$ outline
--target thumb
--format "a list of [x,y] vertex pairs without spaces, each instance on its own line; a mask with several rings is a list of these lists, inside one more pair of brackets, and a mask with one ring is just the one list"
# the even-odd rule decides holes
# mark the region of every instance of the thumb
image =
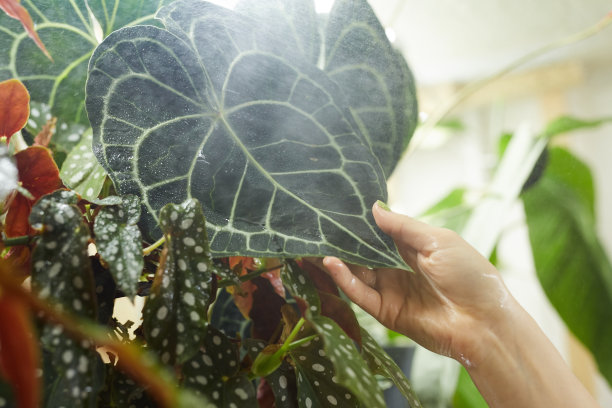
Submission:
[[384,203],[376,202],[372,209],[374,218],[379,228],[393,239],[400,249],[410,247],[420,251],[428,244],[432,242],[432,236],[435,231],[435,228],[414,219],[410,217],[392,212]]

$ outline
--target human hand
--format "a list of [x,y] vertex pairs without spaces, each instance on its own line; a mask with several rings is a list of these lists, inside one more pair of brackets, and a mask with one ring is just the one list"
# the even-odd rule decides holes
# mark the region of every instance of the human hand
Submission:
[[406,335],[431,351],[454,358],[468,365],[481,357],[482,352],[479,348],[479,339],[498,322],[508,318],[507,314],[516,308],[516,304],[494,266],[457,234],[449,230],[430,226],[409,217],[386,211],[375,203],[372,214],[381,230],[393,238],[401,255],[414,272],[396,269],[370,269],[363,267],[347,266],[337,258],[326,257],[323,263],[335,282],[349,298],[387,327]]

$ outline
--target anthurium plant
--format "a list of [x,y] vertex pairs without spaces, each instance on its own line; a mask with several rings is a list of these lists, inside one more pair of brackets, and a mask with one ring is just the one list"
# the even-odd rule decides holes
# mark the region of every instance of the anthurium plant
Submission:
[[[374,201],[386,199],[386,182],[416,126],[416,104],[413,80],[406,62],[387,40],[383,29],[366,0],[337,0],[329,15],[318,15],[311,0],[241,1],[232,10],[200,0],[157,1],[129,0],[104,1],[0,0],[0,68],[0,120],[3,188],[2,259],[0,265],[0,407],[178,407],[322,407],[385,407],[380,381],[385,377],[398,387],[412,407],[420,406],[401,370],[361,326],[334,283],[319,266],[319,259],[329,254],[363,266],[407,268],[392,241],[377,228],[369,212]],[[116,298],[145,299],[141,320],[120,323],[115,314]]]

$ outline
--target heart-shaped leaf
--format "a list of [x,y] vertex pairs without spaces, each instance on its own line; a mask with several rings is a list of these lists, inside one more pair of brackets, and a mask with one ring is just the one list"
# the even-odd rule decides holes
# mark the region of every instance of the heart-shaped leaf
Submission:
[[146,0],[115,0],[111,2],[102,0],[72,1],[39,0],[28,2],[27,6],[40,38],[53,58],[52,64],[24,31],[20,23],[0,12],[0,80],[19,77],[30,91],[32,100],[46,103],[51,106],[52,114],[65,120],[87,124],[87,119],[84,108],[87,63],[93,50],[99,42],[94,21],[88,18],[88,6],[95,18],[100,24],[104,35],[124,26],[138,22],[150,24],[157,9],[171,0],[150,1]]
[[125,196],[121,205],[115,206],[108,206],[101,209],[95,220],[94,226],[97,248],[104,261],[108,264],[118,286],[127,296],[134,296],[136,292],[138,279],[141,274],[144,264],[141,233],[136,224],[140,217],[140,204],[137,196]]
[[[32,209],[30,222],[34,228],[43,230],[32,256],[32,289],[43,299],[52,299],[60,308],[78,316],[94,319],[96,315],[95,297],[92,272],[87,250],[89,235],[89,229],[83,221],[81,212],[75,205],[78,197],[73,192],[61,190],[41,198]],[[88,341],[79,342],[66,335],[60,325],[44,325],[41,335],[41,342],[45,348],[51,351],[49,366],[55,370],[53,392],[46,396],[48,406],[72,406],[79,407],[93,404],[97,394],[95,372],[98,356]]]
[[366,0],[336,0],[329,16],[325,31],[325,58],[324,69],[332,79],[340,85],[345,93],[363,133],[367,137],[387,176],[391,174],[403,151],[411,137],[417,124],[418,114],[413,77],[404,59],[398,51],[394,50],[386,36],[384,29]]
[[194,200],[190,200],[180,205],[169,204],[163,208],[160,214],[161,225],[166,239],[166,254],[162,257],[153,287],[143,313],[145,335],[150,346],[160,353],[162,362],[169,364],[181,363],[190,358],[197,352],[203,338],[212,286],[212,266],[206,233],[206,225],[201,206]]
[[397,387],[406,398],[411,408],[417,408],[422,407],[408,380],[402,371],[389,355],[383,350],[369,334],[365,329],[361,328],[362,347],[361,354],[364,359],[373,373],[378,374],[390,379]]
[[380,389],[374,376],[351,340],[334,321],[324,316],[313,316],[310,321],[323,339],[324,349],[325,353],[333,365],[337,382],[348,388],[364,406],[371,407],[384,407],[386,406]]
[[245,374],[239,372],[240,366],[238,346],[222,333],[211,326],[208,326],[202,349],[197,355],[185,363],[183,367],[184,384],[195,390],[196,394],[202,394],[206,396],[219,407],[257,407],[257,402],[254,387]]
[[301,0],[260,0],[256,2],[248,0],[243,0],[236,5],[235,10],[256,20],[272,22],[269,26],[269,35],[274,38],[283,38],[283,48],[280,52],[274,48],[279,44],[275,41],[265,41],[265,37],[257,40],[257,48],[269,51],[275,54],[293,52],[314,64],[318,63],[320,57],[321,43],[319,23],[320,19],[315,11],[314,2]]
[[81,195],[85,199],[89,201],[97,199],[103,187],[106,175],[104,170],[96,160],[92,150],[92,132],[85,132],[81,138],[80,142],[73,148],[64,161],[60,173],[60,177],[65,185]]
[[[204,206],[213,256],[244,255],[262,257],[281,256],[285,257],[335,255],[353,263],[406,268],[392,241],[375,226],[370,210],[373,201],[387,197],[383,172],[365,137],[361,134],[345,101],[342,89],[314,65],[290,52],[267,28],[268,22],[259,22],[227,9],[198,0],[180,0],[158,12],[168,30],[144,26],[130,27],[110,35],[97,49],[91,60],[87,91],[87,109],[94,131],[94,152],[113,180],[120,193],[141,195],[145,210],[143,228],[148,234],[157,235],[157,211],[168,202],[181,202],[189,197],[198,198]],[[276,55],[255,48],[264,36],[267,41],[278,42]]]

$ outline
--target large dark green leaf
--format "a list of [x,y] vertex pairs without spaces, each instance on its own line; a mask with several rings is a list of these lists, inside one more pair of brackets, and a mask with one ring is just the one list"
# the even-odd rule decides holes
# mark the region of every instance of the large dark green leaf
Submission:
[[[30,223],[36,228],[42,228],[42,234],[32,256],[32,287],[39,297],[50,300],[66,311],[82,317],[95,318],[96,310],[93,277],[87,250],[89,231],[87,225],[83,222],[81,213],[75,205],[77,201],[75,192],[58,191],[40,199],[33,208],[30,217]],[[68,406],[78,407],[92,406],[97,394],[96,379],[96,367],[100,358],[88,341],[79,342],[66,335],[61,326],[46,325],[42,328],[41,343],[50,353],[45,355],[51,360],[46,366],[54,370],[52,392],[45,396],[47,407]]]
[[[28,10],[36,26],[37,32],[53,58],[51,63],[23,30],[19,22],[8,17],[5,13],[0,13],[0,81],[12,77],[21,79],[27,87],[33,100],[50,104],[53,114],[65,120],[86,123],[87,119],[84,108],[84,94],[87,71],[87,63],[92,52],[98,43],[93,25],[89,17],[85,1],[33,0],[24,0],[22,3]],[[157,9],[171,0],[89,0],[88,4],[103,30],[103,35],[107,35],[112,31],[135,22],[150,22]]]
[[202,341],[207,320],[207,315],[212,287],[212,261],[209,254],[204,217],[201,207],[195,200],[190,200],[181,205],[169,204],[163,208],[160,214],[161,225],[166,239],[166,257],[160,261],[161,265],[147,303],[143,311],[144,329],[149,346],[160,353],[162,362],[169,364],[181,363],[190,358],[197,352]]
[[612,384],[612,325],[601,323],[612,321],[612,267],[597,236],[595,223],[593,181],[588,167],[564,149],[555,148],[550,150],[550,158],[545,174],[538,183],[522,195],[537,274],[544,290],[551,302],[570,329],[592,352],[604,377]]
[[339,84],[345,93],[362,131],[367,137],[387,176],[391,174],[404,148],[410,139],[417,124],[417,107],[413,77],[402,55],[392,48],[383,28],[366,0],[336,0],[330,14],[325,31],[325,70],[331,78]]
[[285,256],[289,257],[334,255],[354,263],[376,266],[406,267],[391,240],[375,227],[370,211],[372,203],[387,196],[383,172],[366,139],[358,129],[340,88],[324,73],[292,52],[276,55],[256,47],[258,43],[281,41],[267,29],[268,21],[261,22],[203,1],[183,0],[164,8],[158,13],[168,30],[145,26],[131,27],[114,33],[99,46],[91,60],[87,91],[87,109],[94,131],[94,151],[122,194],[140,195],[146,211],[143,227],[151,235],[157,235],[157,211],[168,202],[181,202],[190,197],[198,198],[204,207],[213,255]]
[[[258,49],[267,49],[274,54],[290,52],[294,52],[314,64],[318,63],[321,48],[319,28],[319,20],[312,1],[296,0],[243,0],[237,4],[235,10],[256,20],[270,22],[268,26],[272,37],[284,39],[282,43],[266,41],[260,41],[257,45]],[[282,50],[275,50],[274,46],[282,45]]]

